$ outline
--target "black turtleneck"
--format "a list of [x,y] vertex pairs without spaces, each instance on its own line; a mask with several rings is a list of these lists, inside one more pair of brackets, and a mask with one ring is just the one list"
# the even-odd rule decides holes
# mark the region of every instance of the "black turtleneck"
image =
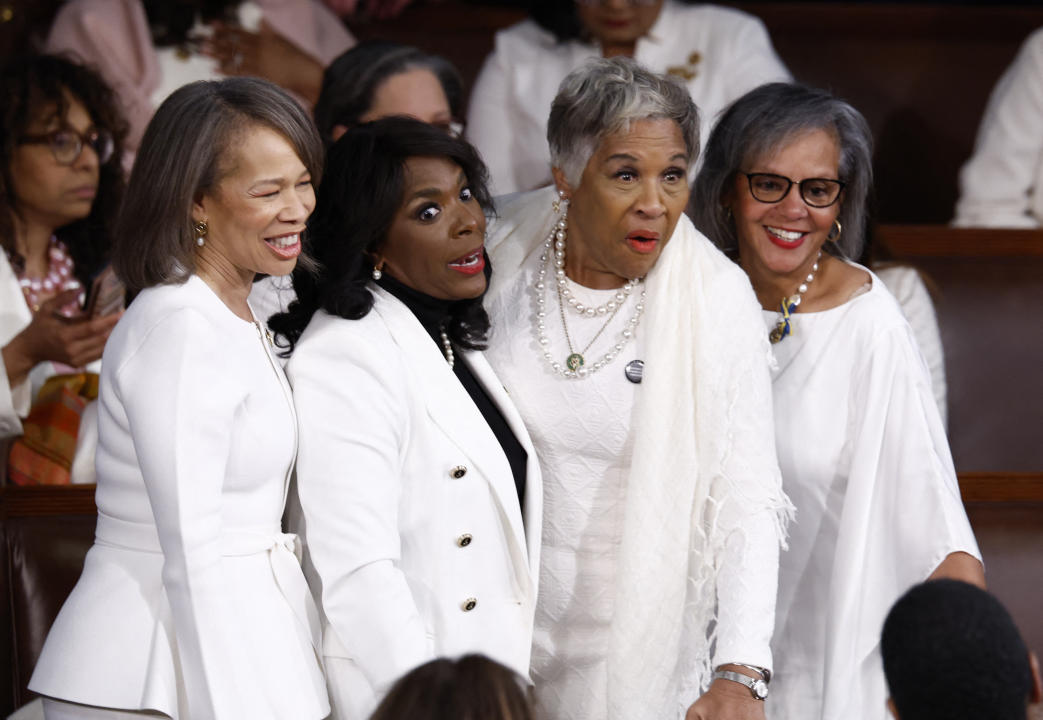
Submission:
[[[498,406],[493,402],[472,372],[457,348],[453,372],[482,415],[498,441],[510,464],[519,500],[523,508],[526,480],[527,453],[515,436]],[[441,331],[448,325],[453,301],[437,299],[400,283],[385,272],[377,283],[407,306],[421,324],[442,353],[443,349]]]

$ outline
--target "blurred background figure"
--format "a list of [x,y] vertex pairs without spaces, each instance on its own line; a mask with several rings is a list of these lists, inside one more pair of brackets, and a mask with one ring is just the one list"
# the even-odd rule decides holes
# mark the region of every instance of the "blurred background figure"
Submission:
[[443,58],[428,54],[414,47],[387,42],[372,41],[362,43],[342,54],[331,63],[324,73],[322,88],[314,113],[319,132],[328,145],[353,126],[393,115],[410,116],[458,135],[464,98],[462,79],[453,65]]
[[324,66],[355,42],[338,17],[318,0],[70,0],[58,11],[45,46],[51,51],[70,51],[99,70],[118,95],[131,124],[127,148],[135,151],[153,110],[174,90],[188,82],[232,76],[260,76],[282,87],[310,106],[318,98]]
[[999,600],[980,588],[955,580],[935,580],[914,586],[895,603],[884,623],[881,640],[883,667],[890,693],[887,704],[896,720],[1026,720],[1029,705],[1039,706],[1043,693],[1037,656],[1027,649],[1013,620]]
[[772,372],[776,445],[785,490],[797,509],[787,549],[780,557],[778,602],[772,648],[778,671],[766,711],[775,720],[883,720],[886,691],[878,657],[879,629],[892,602],[909,587],[930,577],[954,577],[984,585],[980,554],[961,500],[955,471],[925,364],[910,328],[893,296],[870,271],[848,259],[860,255],[871,176],[872,137],[865,119],[854,107],[826,92],[794,84],[772,83],[750,91],[725,111],[707,142],[693,197],[693,221],[745,270],[762,307],[763,332],[772,344],[776,365]]
[[21,419],[26,417],[41,385],[51,376],[88,366],[96,372],[103,346],[119,315],[88,317],[79,305],[94,276],[108,263],[112,226],[124,185],[121,158],[126,126],[112,93],[98,74],[60,57],[36,56],[16,59],[0,70],[0,247],[0,342],[4,377],[0,381],[0,439],[22,435]]
[[954,225],[1021,228],[1033,228],[1043,226],[1043,27],[1026,39],[1013,63],[999,80],[991,96],[980,125],[973,155],[960,171],[960,196],[956,206]]
[[537,0],[531,4],[530,19],[496,33],[494,52],[487,58],[477,80],[469,104],[467,137],[476,145],[489,165],[495,194],[504,194],[548,184],[551,180],[550,159],[546,140],[547,116],[561,79],[591,57],[632,56],[651,71],[672,74],[683,80],[701,113],[701,136],[705,138],[718,112],[727,104],[760,83],[789,79],[789,74],[775,52],[765,28],[758,19],[737,10],[705,4],[690,4],[676,0]]
[[43,697],[47,720],[152,716],[212,719],[320,720],[330,713],[319,654],[318,615],[300,567],[298,539],[281,531],[281,520],[297,448],[297,427],[290,390],[269,339],[246,300],[255,274],[288,274],[296,264],[322,168],[322,146],[311,119],[290,96],[269,82],[246,77],[185,85],[160,106],[143,139],[116,230],[113,257],[118,274],[137,296],[106,344],[99,402],[95,539],[79,579],[51,628],[29,686]]
[[518,675],[502,665],[481,655],[468,655],[456,660],[442,658],[431,661],[415,669],[397,681],[369,720],[532,720],[533,715],[528,696]]

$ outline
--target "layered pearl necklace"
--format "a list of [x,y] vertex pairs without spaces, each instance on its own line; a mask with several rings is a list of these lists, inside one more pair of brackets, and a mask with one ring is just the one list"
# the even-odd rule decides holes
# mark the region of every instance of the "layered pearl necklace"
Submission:
[[[574,298],[567,282],[565,270],[565,251],[567,236],[567,221],[568,199],[562,199],[564,210],[545,240],[536,280],[533,284],[535,308],[535,333],[544,358],[555,373],[570,379],[584,378],[602,369],[616,358],[633,336],[644,309],[645,291],[643,287],[632,315],[621,332],[619,340],[599,359],[588,366],[585,355],[592,345],[604,332],[642,279],[636,278],[627,281],[608,302],[596,307],[588,307]],[[569,354],[563,363],[556,360],[549,347],[550,341],[546,333],[547,310],[546,305],[547,274],[552,258],[561,319]],[[578,353],[574,347],[568,329],[566,317],[566,306],[583,318],[605,317],[604,324],[587,345]],[[556,201],[555,212],[562,206]]]
[[776,344],[791,334],[791,315],[795,313],[802,301],[802,295],[807,292],[809,286],[815,278],[815,274],[819,269],[819,263],[822,254],[820,250],[809,273],[793,295],[787,297],[783,297],[780,303],[780,310],[781,316],[775,327],[769,333],[769,340],[772,344]]
[[73,261],[63,243],[52,235],[48,249],[48,270],[46,275],[41,278],[28,276],[24,270],[16,272],[20,287],[27,303],[33,312],[37,312],[42,302],[40,298],[41,294],[50,296],[66,290],[77,289],[82,286],[73,274]]

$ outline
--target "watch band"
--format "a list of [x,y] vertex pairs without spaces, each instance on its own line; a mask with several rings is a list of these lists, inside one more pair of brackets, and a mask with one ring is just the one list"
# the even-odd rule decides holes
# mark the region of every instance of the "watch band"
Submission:
[[772,671],[767,668],[752,665],[744,663],[731,663],[731,664],[743,667],[760,674],[763,678],[765,682],[770,684],[772,675]]
[[713,679],[724,679],[742,684],[749,689],[753,698],[761,701],[765,700],[768,695],[768,683],[763,679],[753,678],[743,674],[727,670],[718,670],[713,673]]

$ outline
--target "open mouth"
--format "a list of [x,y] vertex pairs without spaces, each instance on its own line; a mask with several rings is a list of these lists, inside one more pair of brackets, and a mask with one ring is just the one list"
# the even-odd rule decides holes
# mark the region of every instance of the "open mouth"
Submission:
[[659,233],[653,231],[639,230],[627,235],[626,240],[627,244],[635,251],[639,253],[646,254],[653,252],[656,248],[659,241]]
[[484,250],[484,246],[480,246],[467,254],[449,262],[448,265],[451,269],[466,275],[474,275],[483,271],[485,266]]
[[300,254],[301,250],[300,233],[293,233],[280,236],[265,238],[265,243],[280,257],[286,259],[291,259],[295,258]]
[[765,226],[769,239],[778,246],[789,249],[799,247],[808,233],[769,226]]

